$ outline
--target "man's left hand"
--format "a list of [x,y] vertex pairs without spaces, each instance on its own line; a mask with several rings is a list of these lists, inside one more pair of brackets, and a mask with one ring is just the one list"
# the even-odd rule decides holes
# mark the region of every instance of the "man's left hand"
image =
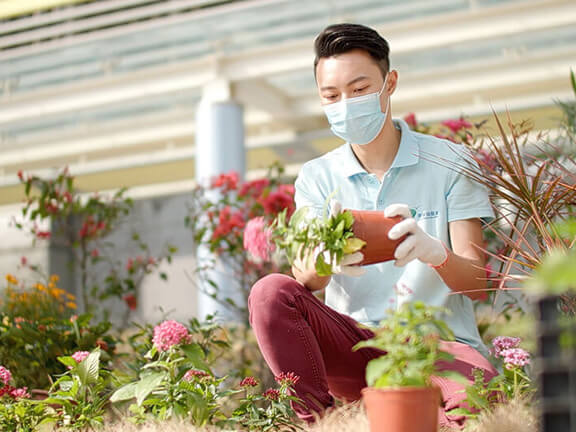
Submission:
[[447,250],[441,241],[431,236],[421,229],[411,215],[409,207],[404,204],[390,204],[384,211],[385,217],[403,216],[404,220],[395,225],[388,233],[388,237],[392,240],[396,240],[406,235],[406,239],[399,244],[396,249],[394,255],[396,259],[395,266],[404,266],[414,259],[418,259],[422,262],[435,267],[442,265],[447,260]]

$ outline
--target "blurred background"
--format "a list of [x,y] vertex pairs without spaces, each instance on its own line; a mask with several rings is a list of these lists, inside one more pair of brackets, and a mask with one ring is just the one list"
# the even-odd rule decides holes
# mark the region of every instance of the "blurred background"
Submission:
[[107,193],[127,186],[136,206],[129,225],[114,234],[119,256],[132,256],[127,240],[135,227],[145,235],[153,252],[167,242],[177,247],[167,283],[151,276],[144,281],[137,313],[143,318],[158,318],[158,307],[175,311],[175,317],[204,313],[186,271],[194,261],[193,240],[181,221],[186,213],[187,198],[197,181],[233,169],[248,179],[259,178],[274,161],[281,161],[288,175],[296,175],[301,164],[342,144],[330,132],[319,104],[313,74],[313,39],[328,23],[355,22],[376,28],[391,46],[391,67],[399,71],[399,87],[391,101],[395,118],[415,112],[419,120],[432,124],[464,115],[471,123],[489,119],[493,110],[499,113],[509,111],[514,119],[532,119],[535,129],[553,133],[561,114],[554,102],[571,96],[569,71],[576,66],[576,3],[572,0],[169,0],[5,0],[0,2],[0,273],[12,272],[24,256],[58,274],[66,274],[70,256],[52,240],[32,248],[30,238],[14,228],[12,219],[19,214],[24,193],[17,171],[49,177],[68,165],[80,191]]

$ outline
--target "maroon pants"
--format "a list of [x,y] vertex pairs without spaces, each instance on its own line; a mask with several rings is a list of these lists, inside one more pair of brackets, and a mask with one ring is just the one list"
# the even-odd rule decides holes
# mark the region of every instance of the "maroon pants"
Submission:
[[[374,335],[369,329],[359,328],[355,320],[326,306],[301,284],[288,276],[280,274],[271,274],[258,281],[252,288],[248,303],[251,323],[261,351],[272,372],[277,375],[281,372],[293,372],[301,378],[295,386],[296,395],[303,400],[305,406],[295,405],[294,409],[301,419],[311,421],[334,403],[334,397],[348,401],[358,400],[361,396],[361,389],[366,386],[365,371],[367,362],[383,354],[380,350],[365,348],[352,352],[353,345]],[[458,371],[472,380],[472,369],[483,368],[487,381],[497,373],[490,363],[477,351],[468,345],[456,342],[445,342],[445,349],[455,357],[451,363],[439,365],[440,369],[448,369]],[[433,377],[433,382],[442,390],[443,406],[440,410],[440,424],[447,426],[459,426],[463,421],[463,417],[449,416],[445,412],[461,405],[464,398],[463,385],[445,378]]]

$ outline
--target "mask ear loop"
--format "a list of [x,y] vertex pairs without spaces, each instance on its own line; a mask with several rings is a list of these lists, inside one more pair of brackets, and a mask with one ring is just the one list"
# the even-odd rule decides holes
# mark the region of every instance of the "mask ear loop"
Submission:
[[[379,99],[384,90],[386,86],[388,75],[389,77],[389,71],[386,75],[382,88],[378,94],[378,97]],[[388,110],[389,106],[390,96],[387,97],[386,107],[385,111],[380,111],[383,112],[388,116]]]

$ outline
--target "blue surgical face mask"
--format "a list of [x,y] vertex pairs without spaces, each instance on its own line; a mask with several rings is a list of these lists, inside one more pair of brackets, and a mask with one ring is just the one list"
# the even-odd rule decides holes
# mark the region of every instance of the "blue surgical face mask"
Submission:
[[375,139],[383,128],[387,115],[389,101],[389,97],[386,104],[386,109],[382,112],[380,101],[380,97],[386,85],[388,76],[387,74],[383,87],[379,92],[371,93],[366,95],[345,99],[335,103],[323,106],[324,111],[329,122],[333,133],[346,141],[353,144],[364,145],[369,143]]

